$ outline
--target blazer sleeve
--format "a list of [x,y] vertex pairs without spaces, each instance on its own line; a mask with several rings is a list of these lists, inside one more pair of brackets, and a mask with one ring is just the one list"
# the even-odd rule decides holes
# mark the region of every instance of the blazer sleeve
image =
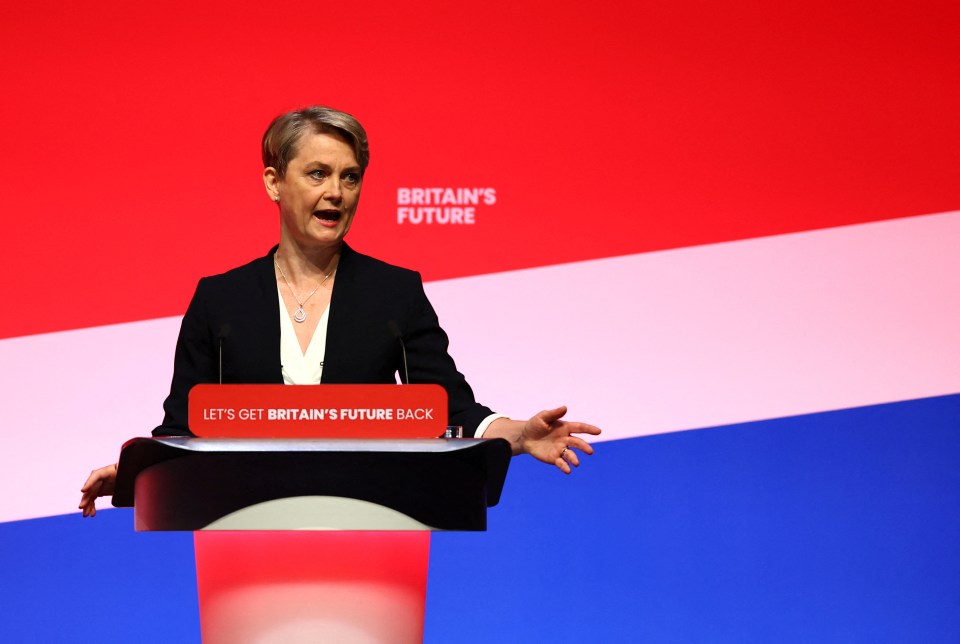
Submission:
[[170,392],[163,405],[164,417],[162,424],[153,430],[153,436],[192,436],[188,426],[188,396],[191,389],[195,384],[216,382],[217,372],[215,341],[211,332],[208,313],[208,296],[209,278],[202,278],[199,283],[183,319],[175,350],[174,369]]
[[458,370],[448,351],[449,339],[441,327],[436,313],[425,293],[420,275],[416,273],[416,283],[413,288],[414,296],[413,316],[409,323],[409,331],[403,329],[409,368],[409,382],[414,383],[437,383],[444,387],[448,395],[448,424],[464,426],[464,436],[473,436],[479,424],[494,412],[487,407],[476,402],[473,391],[462,374]]

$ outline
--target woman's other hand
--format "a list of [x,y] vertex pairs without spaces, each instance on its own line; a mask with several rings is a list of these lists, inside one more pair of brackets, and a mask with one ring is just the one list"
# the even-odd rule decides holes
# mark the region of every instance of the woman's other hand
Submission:
[[117,464],[113,464],[92,471],[81,489],[82,497],[79,507],[84,517],[93,517],[97,513],[95,502],[98,497],[113,495],[117,473]]

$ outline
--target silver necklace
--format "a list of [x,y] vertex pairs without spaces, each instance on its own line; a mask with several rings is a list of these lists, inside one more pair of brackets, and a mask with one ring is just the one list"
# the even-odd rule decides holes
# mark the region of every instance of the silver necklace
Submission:
[[274,261],[275,266],[280,273],[284,281],[288,288],[294,296],[298,304],[298,306],[292,318],[298,323],[302,323],[307,319],[307,315],[304,309],[305,304],[336,271],[336,268],[325,276],[320,283],[305,299],[301,300],[298,295],[289,282],[284,272],[278,263],[275,254]]

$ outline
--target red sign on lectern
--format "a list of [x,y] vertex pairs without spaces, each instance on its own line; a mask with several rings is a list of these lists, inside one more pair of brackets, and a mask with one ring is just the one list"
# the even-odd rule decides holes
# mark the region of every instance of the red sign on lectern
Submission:
[[189,396],[189,428],[198,437],[260,438],[436,438],[442,436],[447,425],[447,393],[440,385],[223,385],[203,384],[193,387]]

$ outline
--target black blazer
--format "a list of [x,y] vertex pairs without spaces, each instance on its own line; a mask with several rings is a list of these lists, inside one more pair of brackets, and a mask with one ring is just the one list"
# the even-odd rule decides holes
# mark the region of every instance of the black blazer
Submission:
[[[448,340],[425,294],[419,273],[394,266],[356,252],[344,243],[332,294],[321,383],[350,384],[396,383],[396,372],[402,372],[402,355],[399,341],[390,333],[389,322],[393,320],[402,333],[407,352],[410,383],[438,383],[448,391],[449,424],[464,426],[464,436],[472,436],[481,421],[494,412],[474,401],[473,392],[447,352]],[[221,342],[223,383],[281,383],[279,299],[273,261],[274,247],[268,255],[223,274],[201,279],[184,317],[176,347],[174,370],[170,393],[164,404],[164,422],[152,432],[156,435],[191,435],[187,421],[187,397],[194,384],[219,382],[219,356]]]

